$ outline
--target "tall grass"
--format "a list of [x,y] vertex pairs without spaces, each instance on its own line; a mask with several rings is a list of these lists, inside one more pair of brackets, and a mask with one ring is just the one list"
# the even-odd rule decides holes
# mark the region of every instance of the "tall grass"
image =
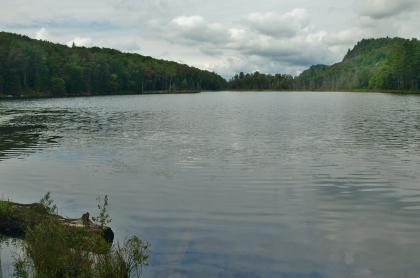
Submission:
[[[109,244],[102,236],[96,234],[88,233],[82,229],[62,225],[54,218],[48,218],[27,231],[22,245],[22,253],[15,260],[13,276],[21,278],[74,278],[101,278],[106,277],[124,278],[140,276],[143,266],[147,264],[149,244],[134,236],[130,237],[122,243]],[[99,219],[103,223],[108,223],[109,216],[106,210],[108,199],[104,198],[104,205],[99,205]],[[43,198],[42,203],[46,210],[53,211],[57,209],[49,195]]]
[[12,211],[12,207],[10,203],[11,202],[0,200],[0,217],[4,217],[10,215],[11,209]]

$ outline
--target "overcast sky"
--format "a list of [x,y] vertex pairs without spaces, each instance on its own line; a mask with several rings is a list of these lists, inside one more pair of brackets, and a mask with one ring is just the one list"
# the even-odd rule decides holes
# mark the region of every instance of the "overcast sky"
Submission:
[[330,64],[339,61],[348,49],[361,39],[370,37],[399,36],[409,38],[420,37],[420,0],[207,0],[35,0],[0,0],[0,30],[26,34],[34,38],[69,44],[73,42],[77,45],[109,47],[189,64],[204,69],[212,70],[226,77],[231,77],[235,72],[244,71],[278,72],[296,74],[313,64]]

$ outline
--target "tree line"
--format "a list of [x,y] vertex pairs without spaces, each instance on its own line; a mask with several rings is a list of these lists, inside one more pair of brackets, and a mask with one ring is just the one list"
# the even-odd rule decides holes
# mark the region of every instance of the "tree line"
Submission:
[[229,81],[228,85],[229,89],[238,90],[276,90],[280,91],[287,90],[292,90],[294,87],[294,79],[292,75],[284,74],[277,74],[273,75],[269,74],[265,74],[258,72],[252,73],[242,73],[237,74]]
[[144,93],[156,91],[175,92],[179,91],[226,90],[273,90],[278,91],[301,90],[381,90],[420,91],[420,41],[397,38],[367,39],[362,40],[347,54],[341,62],[330,66],[322,65],[314,65],[297,77],[287,74],[239,73],[228,81],[215,73],[168,61],[160,60],[136,54],[123,53],[114,49],[100,48],[70,47],[45,41],[34,40],[28,37],[4,32],[0,32],[0,95],[22,96],[63,96],[132,93]]
[[420,41],[416,39],[388,38],[383,38],[379,39],[365,39],[360,41],[353,49],[349,51],[341,62],[330,66],[324,65],[314,65],[296,77],[289,75],[280,74],[272,75],[262,74],[258,72],[247,74],[241,73],[234,76],[229,82],[229,88],[237,90],[322,90],[330,91],[335,90],[347,90],[380,91],[384,90],[395,91],[420,91]]
[[34,40],[28,37],[4,32],[0,32],[0,94],[16,96],[41,94],[51,96],[61,96],[129,93],[143,93],[151,91],[204,90],[220,90],[226,87],[226,81],[217,74],[173,62],[155,59],[137,54],[123,53],[117,50],[95,47],[91,48],[79,47],[70,47],[45,41]]

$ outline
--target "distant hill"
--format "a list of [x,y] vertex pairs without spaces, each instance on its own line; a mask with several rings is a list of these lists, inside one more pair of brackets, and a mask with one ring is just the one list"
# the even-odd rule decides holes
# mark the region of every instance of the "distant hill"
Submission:
[[185,65],[135,54],[123,53],[114,49],[100,48],[70,47],[45,41],[35,40],[28,37],[0,31],[0,96],[66,96],[166,92],[192,92],[204,90],[283,90],[370,91],[420,91],[420,42],[416,39],[410,40],[399,38],[365,39],[361,41],[351,50],[347,54],[341,62],[330,66],[324,65],[315,65],[296,77],[283,74],[270,75],[259,73],[237,74],[228,82],[217,74]]
[[299,77],[295,78],[295,88],[305,90],[372,90],[419,91],[420,87],[420,42],[416,39],[409,40],[398,38],[384,38],[380,39],[365,39],[361,41],[351,50],[347,53],[342,62],[330,66],[320,65],[313,66],[309,69],[303,72]]
[[35,40],[28,37],[10,33],[0,32],[0,95],[23,96],[64,96],[130,93],[165,92],[186,92],[204,90],[220,90],[226,87],[226,81],[217,74],[173,62],[155,59],[136,54],[130,54],[111,49],[101,48],[70,47],[45,41]]
[[396,38],[383,38],[381,39],[365,39],[359,42],[353,49],[348,51],[342,62],[330,66],[324,65],[314,65],[297,77],[282,74],[270,75],[258,73],[241,73],[234,76],[229,82],[229,88],[236,90],[320,90],[331,91],[335,90],[344,91],[420,91],[420,41],[415,39],[411,40]]

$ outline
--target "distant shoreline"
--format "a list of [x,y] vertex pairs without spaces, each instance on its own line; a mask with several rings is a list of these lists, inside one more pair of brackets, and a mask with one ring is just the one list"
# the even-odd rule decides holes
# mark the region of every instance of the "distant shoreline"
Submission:
[[75,95],[59,96],[54,96],[46,94],[40,94],[40,93],[25,95],[18,96],[4,95],[0,95],[0,100],[18,100],[31,99],[62,98],[85,97],[108,96],[116,96],[139,95],[157,95],[180,94],[197,94],[203,92],[200,90],[174,90],[170,91],[163,90],[159,91],[146,91],[143,93],[137,93],[127,92],[113,93],[99,94],[95,94],[83,93]]
[[326,90],[328,89],[320,90],[312,90],[296,89],[284,90],[264,89],[227,89],[222,91],[243,92],[323,92],[330,93],[339,92],[360,93],[380,93],[401,94],[420,94],[420,91],[414,91],[392,90],[379,90],[357,89],[346,89]]
[[[0,100],[15,100],[36,99],[59,98],[91,97],[106,96],[112,96],[147,95],[151,95],[192,94],[198,94],[208,90],[179,90],[167,91],[163,90],[161,91],[147,91],[143,93],[134,93],[128,92],[109,94],[83,94],[63,96],[56,96],[37,94],[30,95],[12,96],[0,95]],[[420,91],[413,91],[391,90],[367,90],[363,89],[341,90],[298,90],[300,89],[292,90],[283,90],[261,89],[225,89],[227,90],[211,91],[214,92],[256,92],[317,92],[333,93],[337,92],[360,93],[380,93],[393,94],[416,95],[420,95]]]

